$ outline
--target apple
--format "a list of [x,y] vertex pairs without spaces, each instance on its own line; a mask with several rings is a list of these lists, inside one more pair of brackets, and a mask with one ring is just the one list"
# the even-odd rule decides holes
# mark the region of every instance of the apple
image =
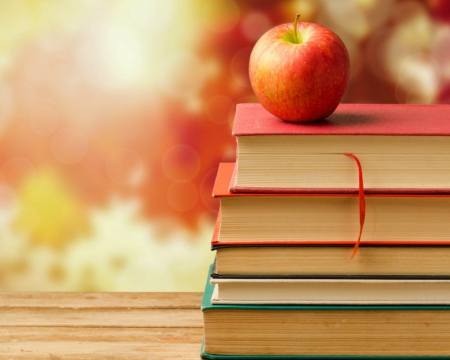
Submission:
[[280,119],[293,122],[310,122],[325,118],[334,112],[345,92],[349,80],[350,64],[348,52],[342,40],[332,31],[325,27],[318,24],[305,22],[298,22],[298,13],[294,22],[277,26],[267,31],[256,43],[251,53],[249,65],[249,73],[251,85],[256,96],[263,107],[268,111]]

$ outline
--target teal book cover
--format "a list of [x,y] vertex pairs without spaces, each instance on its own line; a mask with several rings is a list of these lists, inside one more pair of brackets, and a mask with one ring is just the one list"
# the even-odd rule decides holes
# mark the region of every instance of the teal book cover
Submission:
[[[213,267],[211,264],[208,275],[202,301],[201,310],[204,312],[220,310],[237,310],[250,311],[254,310],[283,311],[293,310],[298,311],[346,311],[351,316],[350,312],[367,311],[391,311],[395,312],[402,311],[411,312],[424,311],[428,313],[438,311],[442,313],[450,313],[450,306],[438,305],[360,305],[353,306],[349,305],[269,305],[235,304],[211,304],[211,298],[215,287],[210,282],[210,277]],[[431,355],[420,354],[396,355],[313,355],[272,355],[268,355],[260,354],[256,355],[222,354],[210,353],[205,351],[205,339],[202,344],[200,354],[202,359],[219,360],[233,360],[242,359],[255,360],[259,359],[264,360],[280,359],[285,360],[303,360],[307,359],[316,360],[331,360],[354,359],[377,360],[395,359],[399,360],[406,359],[424,360],[426,359],[431,360],[450,359],[450,355],[437,355],[435,350]],[[450,344],[450,322],[447,331],[448,341]],[[416,341],[421,342],[420,337]]]

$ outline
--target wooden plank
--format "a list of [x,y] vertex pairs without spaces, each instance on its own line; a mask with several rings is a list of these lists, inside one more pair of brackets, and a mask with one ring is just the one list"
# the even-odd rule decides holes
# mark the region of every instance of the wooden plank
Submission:
[[49,359],[166,359],[199,359],[200,346],[203,335],[203,328],[145,328],[141,329],[125,328],[46,328],[38,327],[6,328],[0,327],[0,359],[28,359],[32,360]]
[[5,309],[0,309],[0,326],[6,327],[19,326],[40,326],[44,327],[48,326],[83,327],[203,327],[203,319],[200,309],[195,310],[187,309],[172,309],[168,310],[154,309],[91,309],[87,308],[77,309],[42,308],[42,309],[15,308]]
[[147,359],[199,359],[200,346],[203,335],[203,318],[200,309],[201,293],[16,293],[0,293],[0,359],[54,360],[59,359],[71,360],[80,359]]
[[52,360],[78,360],[82,359],[97,360],[113,360],[117,359],[124,360],[131,360],[188,359],[200,359],[200,344],[181,344],[177,343],[169,344],[155,344],[150,341],[146,343],[142,342],[76,342],[45,341],[43,342],[22,342],[2,344],[0,355],[2,359]]
[[107,341],[116,342],[136,342],[141,341],[144,343],[151,341],[157,343],[167,343],[200,344],[203,337],[203,327],[193,328],[114,328],[105,327],[101,328],[81,327],[30,327],[0,327],[0,355],[2,348],[2,343],[9,342],[31,342],[35,341],[40,342],[51,340],[52,341],[90,341],[103,342]]
[[159,293],[98,293],[80,292],[76,293],[64,292],[0,292],[0,308],[24,307],[29,308],[46,308],[50,307],[65,308],[140,308],[144,309],[149,308],[159,308],[196,309],[200,308],[202,293],[186,292],[179,293],[175,292]]

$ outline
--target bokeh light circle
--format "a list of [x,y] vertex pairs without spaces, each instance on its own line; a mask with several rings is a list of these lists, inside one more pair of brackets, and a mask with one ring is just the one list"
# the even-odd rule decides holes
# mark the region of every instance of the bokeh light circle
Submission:
[[271,21],[269,17],[264,13],[260,11],[254,11],[245,15],[242,21],[242,25],[241,25],[244,36],[250,41],[255,42],[267,31],[273,26]]
[[162,166],[164,174],[172,181],[188,181],[193,179],[199,172],[201,165],[201,161],[197,151],[190,146],[181,144],[180,145],[176,145],[168,149],[162,157]]

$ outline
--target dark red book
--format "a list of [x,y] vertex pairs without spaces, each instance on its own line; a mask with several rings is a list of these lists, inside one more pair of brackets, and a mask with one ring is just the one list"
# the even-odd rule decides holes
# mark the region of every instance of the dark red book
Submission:
[[358,193],[358,169],[354,160],[344,154],[353,153],[361,163],[366,193],[450,193],[450,105],[353,104],[340,104],[334,113],[326,119],[311,123],[292,123],[280,120],[269,113],[259,104],[238,104],[236,111],[233,132],[237,139],[237,166],[230,189],[234,192],[274,192],[293,193],[297,192]]
[[[352,245],[356,243],[360,229],[360,200],[358,194],[346,193],[342,194],[304,193],[233,193],[228,190],[234,169],[234,163],[222,163],[219,168],[213,191],[213,196],[220,198],[219,224],[212,245],[260,245],[341,244]],[[361,245],[439,245],[450,244],[450,194],[384,194],[366,194],[365,199],[365,221],[361,238]]]

